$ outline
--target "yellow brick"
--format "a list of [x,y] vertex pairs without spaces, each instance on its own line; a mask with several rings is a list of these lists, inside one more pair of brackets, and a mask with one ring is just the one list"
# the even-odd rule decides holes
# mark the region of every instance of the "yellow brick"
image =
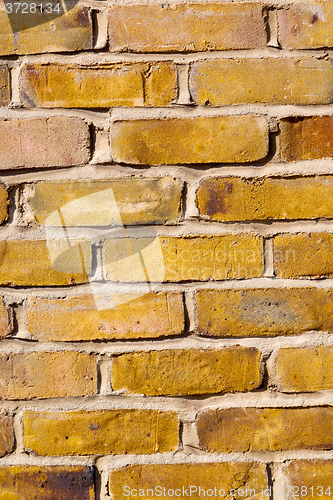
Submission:
[[97,365],[95,355],[70,351],[66,352],[44,352],[20,353],[8,355],[0,353],[0,398],[7,400],[40,398],[71,397],[94,395],[97,391]]
[[333,276],[333,263],[332,259],[333,243],[333,235],[328,233],[303,233],[299,234],[285,234],[279,235],[274,238],[274,270],[277,277],[282,278],[296,278],[304,276],[317,277],[322,276],[329,277]]
[[150,165],[155,164],[226,163],[250,162],[265,158],[268,152],[268,135],[267,122],[264,117],[247,115],[247,116],[203,117],[116,121],[111,127],[111,151],[114,161],[121,163]]
[[287,57],[283,58],[244,58],[203,60],[193,63],[190,78],[190,89],[192,97],[197,104],[202,105],[209,103],[214,106],[263,103],[270,104],[292,104],[296,105],[325,104],[330,104],[333,99],[332,85],[333,81],[333,69],[329,60],[319,59],[312,57],[300,57],[294,58]]
[[301,408],[235,408],[215,410],[205,410],[200,412],[196,422],[200,445],[203,449],[212,452],[252,452],[312,449],[321,450],[333,450],[333,443],[331,437],[333,430],[333,407],[324,406],[323,407]]
[[298,492],[306,500],[313,500],[313,498],[320,498],[324,500],[330,500],[332,493],[332,486],[333,464],[332,460],[315,459],[317,460],[294,460],[290,462],[284,463],[282,470],[283,476],[283,481],[286,492],[291,492],[286,497],[287,500],[292,498],[292,492],[295,496]]
[[29,63],[23,66],[20,76],[20,84],[21,100],[25,107],[34,107],[91,108],[125,106],[133,106],[137,107],[148,106],[168,106],[177,96],[177,75],[176,68],[170,61],[152,63],[97,63],[89,65],[49,63]]
[[4,240],[0,241],[0,283],[5,285],[18,286],[40,286],[65,285],[79,283],[85,283],[89,280],[87,275],[90,271],[91,255],[90,242],[86,240],[70,240],[71,245],[65,238],[58,240],[51,240],[47,242],[46,240]]
[[71,341],[117,339],[154,338],[183,334],[184,330],[184,315],[182,297],[181,293],[173,292],[161,292],[143,295],[139,293],[125,294],[113,294],[110,300],[110,304],[115,303],[115,308],[98,309],[100,298],[104,308],[108,303],[104,296],[100,297],[89,295],[84,295],[59,299],[28,298],[27,327],[30,333],[37,339],[41,341]]
[[[130,282],[147,281],[139,259],[139,252],[141,252],[149,274],[156,277],[156,281],[185,281],[190,280],[199,281],[233,279],[243,279],[263,276],[263,243],[260,237],[248,234],[227,234],[219,236],[195,236],[173,237],[161,236],[157,238],[117,238],[106,240],[103,250],[105,277],[111,281]],[[131,257],[129,253],[130,247]]]
[[49,498],[53,500],[71,500],[75,499],[90,500],[95,500],[94,483],[94,468],[90,466],[59,466],[13,465],[11,466],[0,466],[0,481],[1,487],[0,496],[0,500],[21,500]]
[[309,49],[333,46],[333,34],[331,28],[333,21],[333,7],[331,1],[317,2],[304,2],[303,4],[289,5],[287,9],[277,10],[279,30],[279,40],[281,45],[289,49]]
[[4,66],[0,66],[0,106],[7,106],[10,102],[11,97],[10,90],[10,78],[9,71],[8,67]]
[[7,306],[3,298],[1,296],[0,299],[0,339],[4,338],[12,333],[13,333],[14,329],[13,318],[12,309]]
[[8,193],[6,187],[2,184],[0,184],[0,224],[7,220],[8,216],[8,210],[9,200]]
[[109,11],[109,46],[111,51],[156,52],[179,52],[259,48],[265,47],[267,38],[265,30],[264,17],[265,12],[261,3],[245,3],[221,4],[216,3],[202,4],[154,5],[112,5]]
[[333,346],[321,346],[301,348],[289,348],[279,349],[277,353],[276,368],[278,389],[285,392],[313,392],[323,390],[333,390]]
[[213,220],[222,221],[267,220],[302,219],[333,218],[333,175],[321,176],[312,176],[285,178],[270,177],[262,178],[243,179],[238,177],[224,177],[203,179],[197,192],[197,203],[201,215],[208,217]]
[[[106,180],[51,182],[39,182],[26,185],[25,204],[39,223],[43,224],[48,216],[47,225],[62,225],[62,220],[68,226],[108,226],[120,216],[123,225],[157,224],[172,223],[176,222],[180,214],[180,206],[183,183],[168,177],[163,178],[129,178]],[[53,212],[61,209],[62,217],[60,220],[59,214],[49,217]]]
[[15,11],[19,6],[13,6],[14,14],[8,15],[3,9],[0,13],[0,55],[29,54],[51,52],[62,52],[93,49],[91,12],[88,7],[76,6],[71,5],[67,2],[68,13],[64,14],[57,18],[53,14],[49,14],[42,12],[37,8],[36,13],[22,13],[23,4],[22,3],[19,11],[15,16]]
[[112,364],[111,383],[114,390],[126,389],[128,394],[144,394],[148,396],[156,396],[163,395],[172,396],[234,392],[244,392],[258,388],[261,382],[260,366],[261,354],[256,348],[232,347],[218,350],[184,349],[130,353],[115,357]]
[[[185,498],[184,490],[190,493],[188,487],[192,487],[191,496],[193,500],[202,499],[203,491],[207,494],[216,487],[214,498],[221,499],[229,497],[229,492],[233,490],[232,496],[238,500],[244,498],[242,492],[253,490],[257,492],[256,499],[261,500],[267,500],[262,491],[267,488],[266,465],[262,463],[244,462],[230,462],[226,463],[198,463],[135,465],[111,470],[109,478],[109,489],[113,500],[122,500],[126,492],[136,490],[137,495],[140,489],[145,491],[152,489],[158,492],[158,487],[165,488],[165,495],[163,491],[163,498],[169,500],[178,494],[180,489],[180,497]],[[128,498],[134,498],[135,491]],[[170,490],[174,490],[174,494]]]
[[[15,441],[14,437],[13,418],[12,416],[4,412],[0,413],[0,457],[2,457],[9,453],[13,450]],[[0,494],[0,500],[1,500],[2,488]]]
[[85,455],[136,454],[150,454],[174,451],[178,444],[178,419],[175,412],[165,412],[154,410],[118,409],[120,410],[80,411],[65,412],[59,411],[25,411],[23,416],[24,430],[24,446],[38,455],[48,455],[52,456],[65,455]]
[[245,337],[291,335],[298,335],[310,330],[333,332],[333,289],[299,288],[287,288],[265,288],[233,290],[201,290],[196,292],[196,298],[198,321],[198,333],[216,337]]

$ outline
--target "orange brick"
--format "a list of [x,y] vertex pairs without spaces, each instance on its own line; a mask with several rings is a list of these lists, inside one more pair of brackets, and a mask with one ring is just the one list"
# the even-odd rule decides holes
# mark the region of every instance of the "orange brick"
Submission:
[[91,269],[91,255],[90,242],[87,240],[70,240],[61,239],[57,240],[0,240],[0,283],[5,285],[18,286],[40,286],[65,285],[88,282],[88,275]]
[[283,234],[279,235],[274,238],[274,267],[275,275],[280,278],[296,278],[306,276],[315,278],[320,276],[327,277],[333,276],[333,263],[332,259],[333,243],[333,234],[325,233],[302,233],[298,234]]
[[333,390],[333,346],[326,345],[322,346],[299,348],[284,348],[278,349],[277,355],[276,366],[277,382],[279,390],[286,392],[313,392],[323,390]]
[[292,498],[291,494],[299,492],[305,500],[311,500],[315,497],[319,497],[325,500],[329,500],[332,493],[332,483],[333,465],[332,460],[314,459],[316,460],[295,460],[284,463],[282,468],[283,480],[286,492],[291,492],[286,497],[288,500]]
[[332,289],[285,287],[284,288],[230,289],[210,290],[205,289],[196,292],[196,300],[199,334],[217,337],[252,337],[290,335],[299,335],[306,331],[328,331],[333,332],[333,293]]
[[123,163],[148,165],[155,164],[226,163],[236,163],[256,161],[265,157],[268,153],[268,135],[267,122],[264,117],[247,115],[248,116],[235,116],[157,119],[115,121],[111,127],[111,152],[115,162]]
[[69,351],[67,352],[42,352],[7,354],[0,353],[0,398],[7,400],[40,398],[71,397],[94,395],[97,391],[97,366],[95,356],[80,352]]
[[[265,464],[257,462],[229,462],[225,463],[194,463],[172,464],[156,464],[130,465],[117,469],[111,469],[109,477],[109,489],[113,500],[121,500],[128,491],[134,494],[128,496],[132,499],[139,490],[147,491],[148,488],[158,492],[160,487],[167,489],[164,499],[170,499],[178,494],[183,498],[187,495],[183,491],[189,492],[188,488],[192,486],[191,498],[195,500],[202,498],[203,492],[208,493],[216,488],[215,498],[221,499],[227,497],[230,491],[235,499],[240,500],[245,492],[256,490],[258,500],[264,500],[263,490],[267,489],[267,477]],[[175,491],[173,496],[170,490]],[[214,483],[212,486],[212,478],[214,478]]]
[[183,187],[182,183],[169,177],[162,178],[128,178],[103,180],[52,182],[38,182],[25,185],[24,205],[34,216],[39,223],[43,224],[48,217],[47,225],[61,225],[59,214],[49,217],[53,212],[62,211],[62,220],[68,226],[110,226],[118,215],[115,211],[115,206],[124,225],[156,224],[173,223],[177,221],[180,214],[181,196]]
[[328,406],[323,407],[295,408],[235,408],[215,410],[202,410],[197,417],[197,428],[200,444],[203,449],[212,452],[226,453],[233,452],[252,452],[312,449],[321,450],[333,450],[332,434],[333,430],[333,408]]
[[2,140],[2,146],[0,154],[1,169],[47,167],[58,167],[82,165],[88,162],[90,158],[90,137],[88,125],[82,119],[64,116],[52,116],[48,118],[36,118],[0,120],[0,133]]
[[251,234],[226,234],[219,236],[192,236],[176,237],[160,236],[155,238],[141,237],[115,238],[106,240],[103,249],[103,260],[106,279],[115,282],[146,282],[146,274],[142,266],[139,255],[141,254],[146,266],[146,270],[152,281],[199,281],[254,278],[263,276],[263,245],[262,238]]
[[263,103],[268,104],[292,104],[296,105],[329,104],[333,101],[332,85],[333,81],[333,69],[329,60],[317,59],[313,57],[281,58],[264,58],[246,58],[212,59],[202,60],[192,63],[190,78],[190,90],[195,103],[200,105],[209,104],[216,106]]
[[201,215],[212,220],[225,221],[279,220],[290,219],[314,219],[322,217],[333,218],[333,176],[317,176],[291,177],[280,178],[276,177],[252,178],[227,177],[209,178],[203,180],[197,192],[197,204]]
[[54,14],[46,14],[46,7],[42,13],[37,9],[35,13],[21,13],[23,6],[21,3],[20,9],[16,15],[15,11],[19,6],[13,6],[14,14],[8,15],[3,9],[0,13],[0,55],[29,54],[51,52],[63,52],[93,49],[91,11],[88,7],[79,5],[75,6],[71,5],[67,2],[68,12],[57,18]]
[[331,28],[333,21],[333,9],[330,1],[318,2],[311,1],[295,5],[288,5],[288,9],[281,9],[277,10],[279,30],[279,40],[281,45],[289,49],[309,49],[327,47],[333,47],[333,36]]
[[184,349],[129,353],[115,357],[112,364],[111,381],[114,390],[126,389],[129,394],[144,394],[148,396],[166,395],[171,396],[233,392],[244,392],[258,388],[261,382],[260,366],[261,356],[260,352],[254,348],[232,347],[218,350]]
[[94,479],[94,468],[90,466],[41,466],[14,465],[10,466],[0,466],[1,499],[16,499],[26,500],[31,499],[44,499],[49,498],[53,500],[95,500]]
[[161,292],[143,295],[139,293],[125,294],[113,294],[112,301],[116,307],[112,308],[98,309],[98,298],[91,295],[84,295],[59,299],[28,298],[27,327],[30,333],[37,339],[41,341],[71,341],[92,340],[150,338],[178,335],[184,333],[184,312],[181,292]]
[[314,116],[312,117],[295,117],[285,118],[280,121],[280,129],[281,159],[285,161],[296,161],[316,159],[329,158],[333,157],[333,141],[332,137],[333,131],[333,116]]
[[75,455],[145,454],[151,454],[175,451],[178,444],[178,419],[175,412],[164,412],[157,410],[121,409],[117,410],[85,411],[73,411],[69,412],[57,411],[25,411],[23,416],[24,430],[24,444],[27,450],[32,450],[35,454],[44,456]]
[[121,106],[129,107],[158,106],[168,106],[177,96],[177,74],[175,65],[169,61],[152,63],[97,63],[89,65],[49,63],[29,63],[23,66],[20,76],[20,88],[21,100],[25,107],[43,107],[52,108],[56,107],[71,108],[103,108]]
[[[0,413],[0,457],[2,457],[9,453],[13,450],[15,441],[14,437],[13,418],[12,416],[4,412]],[[3,489],[0,494],[0,496],[3,492]],[[0,483],[2,485],[1,480]],[[1,478],[1,472],[0,475]]]
[[2,65],[1,67],[0,65],[0,106],[7,106],[10,102],[11,98],[10,87],[10,78],[9,71],[8,67]]
[[156,5],[112,5],[109,11],[109,46],[111,51],[140,52],[179,52],[260,48],[265,47],[267,39],[264,20],[265,11],[261,3],[247,3],[219,4],[218,3],[200,4]]

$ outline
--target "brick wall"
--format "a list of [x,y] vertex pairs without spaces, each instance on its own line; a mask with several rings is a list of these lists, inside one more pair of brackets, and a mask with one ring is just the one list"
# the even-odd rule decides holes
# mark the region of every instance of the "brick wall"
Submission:
[[0,287],[0,500],[91,500],[182,497],[244,500],[254,496],[257,500],[328,499],[333,492],[333,340],[333,162],[333,1],[280,0],[179,4],[111,4],[101,0],[68,5],[68,14],[60,16],[19,12],[8,16],[3,5],[0,11]]

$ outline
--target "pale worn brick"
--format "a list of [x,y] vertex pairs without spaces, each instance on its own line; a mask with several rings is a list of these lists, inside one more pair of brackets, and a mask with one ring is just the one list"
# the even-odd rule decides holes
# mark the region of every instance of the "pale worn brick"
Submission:
[[37,8],[35,13],[22,13],[22,3],[17,14],[14,14],[19,5],[13,6],[14,13],[9,15],[3,10],[0,11],[0,55],[4,56],[9,55],[15,55],[54,52],[64,52],[80,50],[88,50],[93,48],[91,10],[89,7],[80,5],[74,6],[67,3],[68,12],[57,18],[57,13],[47,14],[45,4],[43,13]]
[[156,5],[111,5],[109,12],[109,47],[111,51],[140,52],[185,52],[198,51],[260,48],[265,47],[267,38],[264,19],[265,9],[259,2],[245,3],[219,4],[218,3],[200,4]]
[[12,308],[8,307],[2,297],[0,297],[0,339],[4,338],[13,333],[14,329],[13,318],[13,313]]
[[25,411],[23,416],[24,434],[24,446],[36,454],[45,456],[74,455],[145,454],[150,454],[174,451],[178,445],[178,420],[176,412],[165,412],[157,410],[120,409],[118,410],[82,411],[65,412],[61,411]]
[[[263,493],[267,486],[266,464],[257,462],[199,463],[131,465],[117,469],[111,469],[109,477],[109,489],[113,500],[122,500],[125,492],[135,490],[129,498],[134,498],[134,494],[140,490],[152,489],[159,492],[158,487],[165,487],[167,493],[163,497],[168,499],[172,498],[171,489],[175,496],[185,497],[183,488],[189,493],[188,487],[192,486],[191,498],[195,500],[202,498],[204,490],[207,494],[212,490],[218,492],[215,496],[220,499],[229,498],[229,492],[233,491],[232,495],[235,499],[239,500],[243,497],[242,492],[257,492],[256,498],[262,500],[266,498]],[[124,485],[128,488],[123,490]]]
[[293,117],[285,118],[280,121],[280,152],[282,161],[296,161],[329,158],[333,157],[333,141],[332,137],[333,131],[333,116],[309,116],[307,117]]
[[197,204],[201,215],[217,221],[236,221],[302,219],[333,218],[333,175],[322,176],[287,177],[283,178],[278,177],[250,178],[229,177],[207,178],[202,181],[197,192]]
[[65,285],[88,282],[88,275],[91,269],[91,253],[90,242],[87,240],[68,240],[64,239],[54,240],[0,240],[0,284],[14,286],[40,286]]
[[285,498],[288,500],[295,497],[297,493],[306,500],[311,500],[319,497],[325,500],[328,500],[332,494],[332,486],[333,464],[332,460],[316,459],[312,460],[295,460],[284,462],[282,469],[283,486],[284,486],[286,494]]
[[[124,294],[113,293],[109,300],[103,295],[99,296],[97,290],[95,295],[83,295],[58,299],[47,299],[35,297],[28,297],[27,322],[27,327],[32,336],[41,341],[75,341],[90,340],[155,338],[167,336],[181,335],[184,331],[184,314],[182,296],[180,292],[165,292],[145,294],[139,293]],[[101,301],[103,309],[99,307]]]
[[278,389],[284,392],[313,392],[323,390],[333,390],[333,347],[329,345],[321,346],[298,348],[282,348],[277,350],[276,369],[276,373]]
[[311,449],[322,450],[333,450],[333,441],[331,437],[333,432],[333,408],[329,406],[322,407],[284,408],[236,408],[213,410],[204,410],[199,413],[196,422],[200,445],[205,450],[212,452],[226,453],[233,452],[248,452],[275,451]]
[[195,103],[200,105],[209,104],[216,106],[263,103],[268,104],[292,104],[296,105],[329,104],[333,101],[333,68],[329,60],[301,56],[296,58],[287,57],[283,58],[248,58],[208,59],[192,63],[190,77],[190,90]]
[[273,242],[274,248],[274,271],[276,276],[280,278],[296,278],[306,276],[314,278],[319,277],[329,277],[333,276],[333,263],[332,259],[333,243],[333,234],[327,233],[301,233],[299,234],[282,234],[275,237]]
[[104,108],[120,106],[130,107],[157,106],[168,106],[177,96],[177,73],[175,65],[168,61],[141,63],[132,62],[122,63],[93,63],[89,65],[50,63],[29,63],[23,66],[20,76],[20,88],[21,100],[25,107],[43,107],[52,108],[56,107],[71,108]]
[[80,165],[87,163],[90,158],[90,135],[88,126],[83,119],[64,116],[52,116],[48,118],[4,119],[0,120],[0,131],[2,146],[0,153],[0,161],[1,169],[57,167]]
[[10,85],[10,77],[9,70],[7,66],[1,65],[0,68],[0,106],[7,106],[10,102],[11,98]]
[[[5,412],[1,412],[0,415],[0,457],[2,457],[9,453],[13,451],[15,441],[14,437],[13,416]],[[3,493],[3,489],[0,493],[1,494]],[[1,472],[0,475],[1,478]]]
[[199,334],[217,337],[256,337],[290,335],[298,335],[310,330],[333,332],[333,289],[322,289],[310,287],[303,288],[293,287],[285,287],[283,288],[231,289],[209,290],[200,290],[196,292],[196,302]]
[[[168,236],[115,238],[106,240],[103,249],[104,272],[107,280],[118,282],[147,282],[147,273],[151,281],[203,281],[233,279],[246,279],[263,276],[263,243],[262,238],[255,235],[243,233],[245,234],[227,234],[219,236],[194,236],[172,237]],[[140,254],[145,263],[146,271],[142,266]]]
[[[180,215],[181,196],[183,187],[182,183],[169,177],[162,178],[130,178],[103,180],[52,182],[38,182],[25,185],[25,206],[33,215],[36,221],[42,224],[47,221],[48,226],[54,225],[79,226],[109,226],[115,222],[119,223],[119,217],[124,225],[156,224],[175,223]],[[58,211],[61,211],[61,220]]]
[[232,347],[218,350],[190,349],[164,350],[160,351],[138,352],[120,355],[113,360],[111,375],[111,383],[114,390],[126,389],[128,394],[144,394],[148,396],[156,396],[163,395],[172,396],[236,392],[245,392],[258,388],[261,382],[260,366],[261,354],[256,348]]
[[29,500],[33,499],[42,500],[46,499],[59,500],[95,500],[94,475],[94,467],[90,466],[47,466],[25,465],[12,465],[10,466],[0,466],[0,479],[1,489],[0,498],[10,500],[18,499],[23,500]]
[[97,391],[97,365],[95,355],[70,351],[65,352],[42,352],[7,354],[0,353],[0,399],[13,400],[39,398],[72,397],[94,395]]
[[111,153],[115,162],[123,163],[148,165],[155,164],[226,163],[252,162],[263,158],[268,154],[268,134],[267,121],[263,116],[242,116],[205,117],[185,118],[120,120],[113,123],[111,127]]
[[279,41],[282,46],[291,49],[310,49],[326,47],[333,47],[333,34],[331,28],[333,21],[333,7],[331,1],[305,2],[299,4],[289,5],[287,9],[280,9],[277,11],[279,30]]

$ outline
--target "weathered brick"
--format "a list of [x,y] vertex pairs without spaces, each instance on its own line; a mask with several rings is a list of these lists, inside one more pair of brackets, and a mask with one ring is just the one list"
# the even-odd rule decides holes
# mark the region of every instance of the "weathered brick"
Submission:
[[42,500],[46,499],[59,500],[95,500],[94,477],[94,468],[90,466],[39,466],[13,465],[11,466],[0,466],[0,479],[1,489],[0,498],[4,500],[13,500],[17,499],[24,500],[29,500],[33,499]]
[[333,390],[333,347],[328,345],[324,346],[320,346],[300,348],[282,348],[277,351],[276,369],[277,383],[279,390],[286,392],[313,392],[323,390]]
[[265,11],[261,3],[245,3],[222,4],[214,3],[207,4],[149,5],[112,5],[109,11],[109,46],[111,51],[140,52],[179,52],[260,48],[265,47],[267,39],[264,20]]
[[[4,456],[12,451],[14,447],[14,440],[13,417],[3,411],[0,415],[0,457]],[[4,492],[1,490],[0,495]],[[0,479],[1,486],[2,484]],[[1,471],[0,476],[1,478]]]
[[299,234],[283,234],[279,235],[274,238],[274,271],[276,276],[280,278],[296,278],[304,276],[314,277],[329,277],[333,276],[333,263],[332,259],[333,243],[333,234],[325,233],[301,233]]
[[178,444],[178,419],[175,412],[164,412],[157,410],[121,409],[117,410],[83,411],[62,412],[58,411],[47,411],[43,412],[25,411],[23,416],[24,430],[24,444],[27,450],[31,450],[38,455],[99,455],[122,454],[150,454],[174,451]]
[[140,63],[97,63],[89,65],[47,63],[29,63],[23,66],[20,76],[20,88],[21,100],[25,107],[43,107],[52,108],[56,107],[71,108],[101,108],[120,106],[168,106],[177,96],[177,74],[175,65],[168,61]]
[[333,450],[333,407],[324,406],[323,407],[285,408],[236,408],[213,410],[205,410],[200,412],[196,422],[200,445],[203,449],[212,452],[247,452],[297,450],[305,449],[328,450]]
[[200,105],[209,104],[216,106],[263,103],[270,104],[297,104],[301,105],[320,104],[330,104],[333,100],[333,69],[329,60],[317,59],[313,57],[281,58],[265,58],[259,58],[210,59],[193,62],[190,77],[190,91],[195,102]]
[[13,319],[12,309],[6,305],[5,301],[1,296],[0,299],[0,339],[4,338],[12,333],[13,333],[14,328]]
[[[84,295],[59,299],[49,299],[28,297],[27,322],[27,329],[37,340],[68,341],[117,339],[152,338],[179,335],[184,332],[184,312],[181,292],[162,292],[143,295],[139,293],[125,294],[113,294],[109,308],[105,309],[98,309],[98,296]],[[114,310],[110,307],[114,302]],[[103,295],[102,300],[107,300]]]
[[333,218],[333,175],[319,176],[289,177],[281,178],[275,177],[255,178],[223,177],[203,179],[197,192],[197,204],[201,215],[217,221],[271,220],[298,219],[314,219],[322,217]]
[[264,158],[268,153],[268,136],[267,121],[263,116],[239,116],[207,117],[134,120],[120,120],[113,123],[111,127],[111,151],[114,161],[121,163],[150,165],[155,164],[225,163],[251,162]]
[[305,500],[313,500],[313,498],[320,497],[326,500],[328,500],[332,494],[332,486],[333,464],[332,460],[315,459],[317,460],[294,460],[290,462],[284,462],[282,470],[284,487],[287,494],[285,497],[288,500],[295,497],[297,493],[302,496]]
[[[149,488],[159,492],[158,487],[165,487],[166,492],[173,490],[177,496],[185,497],[183,490],[192,487],[191,498],[198,500],[203,497],[203,491],[207,493],[215,489],[215,497],[221,499],[229,497],[230,491],[235,499],[244,498],[244,492],[253,492],[246,497],[254,495],[260,500],[265,498],[263,492],[267,487],[266,465],[258,462],[230,462],[226,463],[199,463],[134,465],[111,470],[109,477],[109,489],[113,500],[122,500],[125,493],[133,491],[133,494],[128,494],[129,498],[134,498],[140,489],[145,491]],[[172,493],[163,495],[167,499],[172,497]],[[214,477],[214,484],[211,483]]]
[[0,224],[1,224],[7,220],[8,216],[8,210],[9,200],[8,193],[6,187],[2,184],[0,182]]
[[218,350],[184,349],[129,353],[117,356],[112,362],[111,383],[114,390],[126,389],[129,394],[142,393],[148,396],[166,395],[171,396],[249,391],[258,388],[261,382],[260,366],[261,358],[260,352],[254,348],[232,347]]
[[291,335],[298,335],[311,330],[333,332],[333,290],[329,289],[285,287],[283,288],[263,288],[234,290],[236,289],[202,290],[196,292],[196,301],[198,321],[198,334],[217,337],[245,337]]
[[140,252],[145,263],[147,272],[151,281],[184,281],[193,280],[198,281],[253,278],[263,276],[263,243],[261,237],[250,234],[227,234],[218,236],[194,236],[172,237],[165,236],[146,238],[115,238],[106,240],[103,249],[104,270],[107,280],[123,282],[146,282],[146,271],[141,267]]
[[[39,182],[26,185],[25,205],[39,223],[44,223],[47,217],[47,225],[61,225],[63,221],[68,226],[109,226],[115,221],[119,223],[119,216],[123,225],[157,224],[172,223],[176,222],[180,214],[181,195],[183,184],[169,177],[162,178],[129,178],[106,180],[51,182]],[[58,210],[63,215],[60,221]],[[54,212],[53,216],[49,216]]]
[[2,65],[1,67],[0,65],[0,106],[7,106],[10,102],[11,97],[10,88],[10,79],[9,70],[7,66]]
[[0,283],[4,285],[19,286],[40,286],[65,285],[88,282],[88,275],[91,269],[91,255],[90,242],[87,240],[73,240],[60,239],[56,240],[0,240]]
[[13,6],[14,12],[11,16],[4,11],[0,11],[0,55],[30,54],[52,52],[62,52],[93,49],[91,12],[88,7],[79,5],[73,7],[67,3],[68,12],[56,18],[54,14],[47,14],[45,10],[41,13],[38,7],[35,13],[14,13],[18,6]]
[[332,137],[333,131],[333,116],[314,116],[312,117],[293,117],[285,118],[280,121],[280,137],[281,159],[285,161],[298,161],[333,157],[333,141]]
[[91,355],[81,352],[68,351],[66,352],[42,352],[6,354],[0,352],[0,399],[10,400],[21,399],[67,397],[73,397],[93,395],[97,392],[97,367],[95,355]]
[[90,137],[88,125],[82,119],[64,116],[52,116],[48,118],[6,119],[0,120],[0,131],[2,147],[0,153],[0,161],[1,169],[67,166],[81,165],[87,163],[90,158]]
[[333,36],[331,28],[333,21],[333,7],[331,1],[317,2],[310,1],[295,5],[288,5],[288,9],[282,9],[277,11],[279,30],[279,40],[281,45],[289,49],[309,49],[333,46]]

